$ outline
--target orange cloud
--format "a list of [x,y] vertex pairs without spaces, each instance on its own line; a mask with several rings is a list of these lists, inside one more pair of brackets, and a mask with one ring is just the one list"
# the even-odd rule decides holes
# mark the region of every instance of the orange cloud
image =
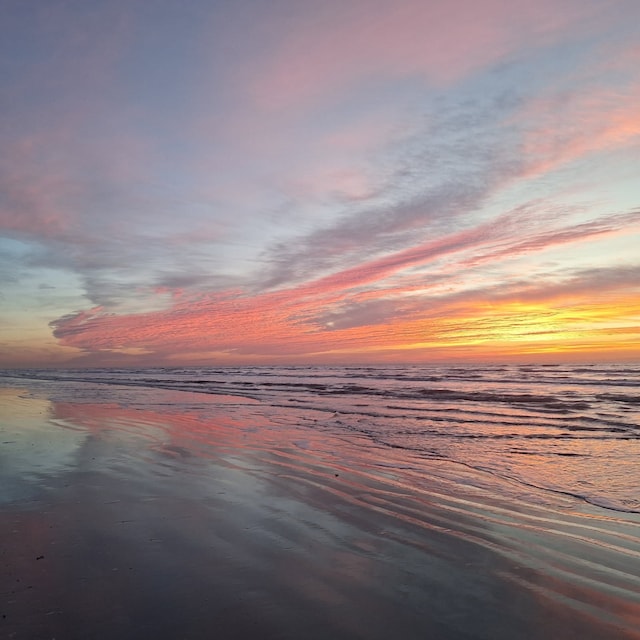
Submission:
[[[136,349],[148,351],[157,362],[194,353],[210,353],[218,361],[240,362],[247,357],[260,360],[384,359],[403,351],[405,360],[424,354],[469,349],[468,355],[512,354],[611,351],[626,349],[629,355],[640,353],[637,328],[640,315],[640,298],[638,285],[629,285],[639,275],[633,271],[612,273],[605,269],[583,274],[554,287],[546,284],[501,292],[492,289],[429,297],[414,301],[399,296],[390,301],[386,293],[376,301],[383,305],[364,307],[361,315],[342,325],[319,315],[322,309],[329,310],[348,299],[344,290],[314,289],[310,285],[248,297],[237,292],[191,299],[179,297],[170,310],[127,316],[109,315],[99,308],[69,316],[54,322],[55,334],[63,345],[76,347],[91,353]],[[593,294],[607,282],[607,295]],[[344,313],[360,313],[354,308]]]

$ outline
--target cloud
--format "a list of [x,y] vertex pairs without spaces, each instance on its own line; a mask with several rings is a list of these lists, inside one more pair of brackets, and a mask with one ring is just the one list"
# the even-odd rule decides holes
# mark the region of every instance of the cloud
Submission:
[[[462,264],[466,267],[473,267],[491,261],[503,258],[510,258],[530,253],[535,253],[566,244],[573,244],[595,239],[601,236],[630,233],[635,231],[640,233],[640,211],[632,211],[625,213],[608,215],[590,221],[545,231],[538,231],[528,237],[526,233],[521,233],[523,240],[511,238],[509,242],[498,242],[497,246],[484,253],[477,254],[465,260]],[[538,222],[544,221],[544,215],[540,215],[537,210],[530,211]],[[551,208],[552,215],[557,215],[556,211],[547,204],[547,217]],[[565,208],[561,213],[567,213]],[[545,223],[550,224],[548,218]]]
[[[1,261],[5,282],[31,272],[34,291],[52,269],[74,281],[75,294],[50,326],[60,345],[85,352],[85,362],[112,362],[135,354],[146,362],[175,360],[181,354],[214,353],[221,357],[264,358],[405,348],[431,340],[455,347],[515,331],[519,338],[536,333],[517,304],[541,304],[538,318],[550,321],[553,287],[575,292],[576,309],[588,307],[586,287],[609,279],[625,318],[633,307],[621,290],[635,291],[629,278],[613,271],[636,261],[628,238],[638,234],[637,193],[627,161],[640,145],[637,112],[640,82],[634,2],[589,0],[402,2],[327,1],[210,7],[204,2],[183,11],[166,4],[151,14],[139,3],[103,3],[93,9],[78,3],[37,8],[31,23],[26,10],[8,12],[16,33],[10,48],[20,61],[1,90],[11,109],[0,127],[0,235],[24,247]],[[589,261],[609,274],[584,271]]]
[[519,101],[515,95],[509,100],[504,100],[504,88],[498,87],[486,99],[464,103],[459,97],[435,101],[421,126],[388,147],[380,162],[392,167],[380,178],[378,195],[359,205],[346,207],[341,216],[329,225],[319,227],[304,235],[276,243],[261,256],[271,267],[261,279],[260,286],[265,288],[281,286],[326,271],[332,270],[415,243],[417,239],[437,236],[466,225],[494,192],[518,174],[521,162],[514,150],[514,140],[500,128]]
[[343,3],[327,2],[317,5],[302,3],[304,12],[294,5],[283,20],[278,43],[256,68],[252,96],[261,108],[278,109],[330,99],[351,89],[382,79],[422,75],[425,81],[440,85],[450,85],[468,74],[500,61],[522,48],[539,46],[580,21],[584,24],[598,12],[598,3],[552,2],[545,1],[534,3],[496,0],[480,3],[469,0],[456,0],[446,4],[416,0],[397,3],[379,1]]
[[[597,323],[632,319],[637,312],[637,298],[629,295],[637,287],[638,266],[603,267],[529,279],[489,282],[484,288],[474,289],[459,283],[459,270],[449,274],[438,266],[439,257],[464,258],[468,249],[492,245],[498,239],[513,242],[516,253],[522,250],[518,235],[511,235],[519,223],[526,220],[525,210],[517,210],[501,219],[337,273],[287,289],[248,295],[241,290],[215,294],[178,295],[166,310],[128,315],[113,315],[100,308],[67,316],[53,323],[54,334],[63,344],[91,352],[141,348],[161,359],[180,352],[193,352],[199,347],[205,351],[275,357],[299,356],[352,348],[385,349],[417,342],[462,344],[471,340],[491,340],[500,335],[526,336],[540,333],[534,326],[562,315],[566,326],[553,326],[559,336],[577,322],[585,324],[587,335],[599,328]],[[537,239],[526,248],[530,251],[581,240],[586,236],[621,227],[630,217],[615,216],[587,225],[569,227]],[[421,289],[381,285],[394,274],[425,263],[433,268],[433,277],[423,277]],[[608,294],[593,302],[593,291],[606,289]]]
[[524,113],[519,115],[523,120],[531,123],[523,143],[523,151],[529,162],[529,175],[547,173],[556,168],[588,157],[601,152],[633,145],[637,146],[640,142],[640,118],[636,106],[640,98],[640,77],[636,74],[627,85],[618,89],[595,88],[579,91],[565,91],[530,102]]

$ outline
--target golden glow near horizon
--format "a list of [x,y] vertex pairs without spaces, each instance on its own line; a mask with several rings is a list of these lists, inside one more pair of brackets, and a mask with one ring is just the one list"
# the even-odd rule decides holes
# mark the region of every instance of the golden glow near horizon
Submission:
[[59,4],[40,6],[29,20],[18,2],[6,9],[1,28],[11,58],[4,84],[11,104],[0,128],[4,154],[0,162],[0,366],[181,364],[525,359],[640,360],[640,116],[640,4],[632,0],[451,1],[417,0],[286,1],[278,5],[237,2],[224,7],[196,0],[187,14],[177,2],[152,15],[124,0],[98,0],[81,7]]

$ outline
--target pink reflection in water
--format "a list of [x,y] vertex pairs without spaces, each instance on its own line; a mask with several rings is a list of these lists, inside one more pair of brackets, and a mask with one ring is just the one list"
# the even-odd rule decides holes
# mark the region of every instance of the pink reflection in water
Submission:
[[8,551],[0,586],[8,595],[4,628],[23,637],[141,637],[208,637],[216,632],[228,637],[390,638],[466,638],[544,637],[637,638],[639,578],[638,520],[633,516],[580,512],[574,499],[560,496],[554,504],[516,501],[509,483],[468,468],[375,443],[360,434],[337,434],[324,428],[319,413],[301,412],[297,422],[286,412],[241,398],[225,399],[163,391],[137,392],[124,403],[8,399],[12,421],[38,418],[40,431],[53,443],[72,434],[74,447],[64,466],[42,468],[39,474],[15,472],[13,480],[32,487],[31,501],[6,501],[0,515],[1,546]]

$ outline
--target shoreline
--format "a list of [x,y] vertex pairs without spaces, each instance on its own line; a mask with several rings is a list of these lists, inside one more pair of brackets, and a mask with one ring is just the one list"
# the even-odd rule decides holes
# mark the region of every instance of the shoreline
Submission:
[[0,586],[5,602],[0,627],[8,637],[135,638],[149,633],[159,638],[251,637],[368,638],[505,638],[579,637],[589,639],[640,638],[640,518],[590,506],[583,509],[568,495],[546,504],[514,502],[507,482],[478,478],[478,472],[406,452],[377,448],[357,434],[341,438],[325,431],[279,424],[274,416],[261,413],[260,402],[190,399],[176,391],[151,390],[133,397],[114,391],[103,401],[61,401],[41,390],[36,397],[23,397],[27,381],[20,392],[3,391],[2,463],[3,497],[0,517],[4,566]]

